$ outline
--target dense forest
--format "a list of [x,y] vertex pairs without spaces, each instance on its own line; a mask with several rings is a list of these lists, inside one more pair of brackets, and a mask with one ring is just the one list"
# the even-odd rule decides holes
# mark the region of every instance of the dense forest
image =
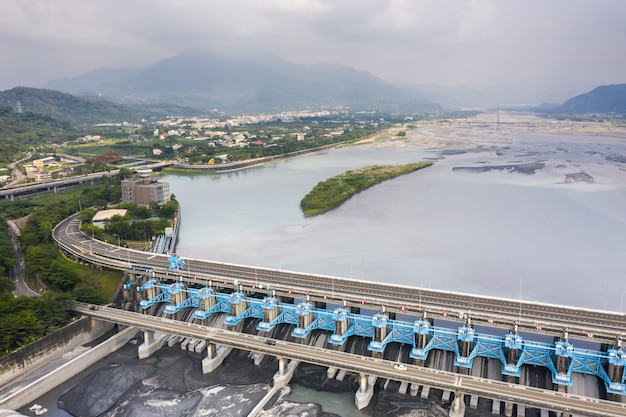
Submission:
[[[152,236],[163,234],[178,211],[178,202],[173,199],[161,205],[155,203],[148,207],[142,207],[132,203],[118,203],[121,199],[121,177],[102,179],[98,184],[25,200],[8,201],[0,203],[0,213],[4,219],[26,219],[20,230],[19,243],[26,269],[29,286],[39,292],[49,290],[68,293],[75,300],[92,303],[103,303],[108,300],[121,280],[121,272],[117,271],[95,270],[86,265],[77,264],[65,258],[55,246],[52,237],[53,228],[61,220],[77,212],[84,232],[104,241],[113,242],[120,236],[119,243],[125,245],[137,242],[143,249]],[[8,228],[5,222],[0,221],[0,276],[8,279],[8,271],[15,263]],[[104,208],[124,208],[129,212],[126,216],[117,216],[105,222],[104,229],[91,225],[91,220],[96,212]]]
[[[120,177],[101,180],[98,184],[25,200],[8,201],[0,204],[0,306],[0,356],[36,339],[68,323],[71,318],[69,307],[74,300],[97,304],[107,302],[119,284],[123,274],[119,271],[94,269],[87,265],[76,263],[65,258],[53,243],[52,232],[55,225],[61,220],[85,207],[79,212],[79,216],[89,221],[97,209],[106,207],[113,202],[119,202],[121,198]],[[21,234],[18,241],[26,269],[28,286],[42,295],[36,297],[12,296],[13,284],[9,278],[9,271],[15,264],[13,249],[5,219],[21,219],[27,219],[20,230]],[[153,233],[160,233],[169,222],[161,220],[114,219],[104,230],[97,228],[98,238],[113,241],[115,233],[130,238],[137,236],[141,240]],[[130,213],[146,219],[156,215],[173,216],[177,208],[175,201],[153,209],[126,205]]]
[[24,296],[14,297],[12,293],[13,284],[7,277],[0,277],[0,357],[58,329],[69,323],[72,317],[70,308],[73,302],[71,294],[47,291],[39,297],[28,297]]
[[75,139],[81,135],[82,131],[74,127],[67,121],[58,120],[51,117],[31,112],[17,113],[10,106],[0,105],[0,142],[2,146],[0,154],[0,164],[6,164],[18,159],[26,152],[34,149],[43,145]]
[[24,87],[16,87],[12,89],[0,92],[0,103],[10,104],[16,110],[18,101],[22,110],[29,113],[37,113],[61,120],[67,120],[75,124],[92,124],[129,121],[127,122],[137,122],[148,115],[147,112],[101,99],[96,97],[92,98],[85,98],[53,90]]
[[[52,232],[55,225],[61,220],[78,211],[80,206],[93,207],[104,207],[112,201],[119,201],[121,194],[119,179],[103,179],[99,184],[69,191],[26,200],[0,203],[0,211],[5,218],[15,219],[28,217],[20,231],[19,242],[30,285],[37,291],[51,290],[71,293],[74,298],[87,302],[105,302],[104,289],[97,283],[91,282],[88,271],[89,267],[78,265],[64,258],[53,243]],[[13,258],[12,250],[8,255]]]
[[7,224],[3,221],[0,221],[0,277],[4,277],[8,278],[8,273],[9,269],[15,265],[15,260],[13,256],[14,250],[9,236],[9,232]]

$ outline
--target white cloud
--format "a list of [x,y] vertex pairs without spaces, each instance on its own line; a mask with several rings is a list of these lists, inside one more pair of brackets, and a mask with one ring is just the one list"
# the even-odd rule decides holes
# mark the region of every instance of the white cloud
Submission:
[[104,65],[116,67],[145,65],[187,49],[202,46],[228,48],[241,47],[268,52],[303,63],[326,61],[340,63],[371,72],[386,79],[425,84],[479,85],[505,83],[527,84],[567,78],[591,85],[626,82],[626,59],[621,52],[626,41],[626,30],[622,20],[626,14],[626,2],[607,0],[590,1],[581,0],[521,1],[499,0],[288,0],[233,0],[226,2],[195,0],[110,0],[103,2],[84,0],[3,0],[0,4],[0,52],[4,58],[0,73],[0,88],[4,89],[19,85],[38,86],[55,77],[71,77]]

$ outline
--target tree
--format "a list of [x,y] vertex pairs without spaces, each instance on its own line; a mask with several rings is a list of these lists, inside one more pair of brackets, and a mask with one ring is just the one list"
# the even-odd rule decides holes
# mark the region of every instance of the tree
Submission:
[[86,209],[81,210],[78,215],[78,219],[83,223],[87,223],[92,221],[93,218],[97,212],[96,210],[90,208],[86,208]]
[[178,209],[178,202],[175,200],[171,200],[167,202],[158,207],[158,213],[159,217],[171,219],[174,218]]
[[79,281],[79,278],[75,272],[64,267],[58,259],[55,259],[50,262],[48,267],[40,277],[41,278],[48,283],[61,291],[67,292],[72,290]]
[[8,278],[4,277],[0,277],[0,300],[5,300],[9,298],[13,298],[12,292],[15,288],[15,286],[13,282]]
[[102,304],[106,302],[104,298],[100,293],[100,291],[92,286],[83,283],[76,286],[72,292],[74,298],[78,301],[93,304]]
[[129,179],[133,177],[133,172],[128,168],[127,168],[124,167],[120,168],[118,177],[121,180]]
[[50,291],[46,291],[39,297],[33,298],[33,309],[39,318],[45,334],[48,334],[67,324],[71,321],[72,314],[71,309],[74,302],[70,293],[59,293]]
[[4,352],[14,350],[35,340],[41,336],[43,327],[37,317],[32,310],[26,309],[21,310],[17,310],[11,315],[6,315],[0,318],[0,349]]

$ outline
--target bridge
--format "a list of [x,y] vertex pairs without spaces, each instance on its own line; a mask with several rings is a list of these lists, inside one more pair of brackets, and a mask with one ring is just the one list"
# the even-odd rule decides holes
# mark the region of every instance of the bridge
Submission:
[[[62,190],[77,187],[88,185],[92,185],[103,178],[109,178],[119,175],[119,170],[112,170],[110,171],[99,172],[57,179],[4,187],[0,189],[0,199],[14,201],[15,199],[28,198],[45,194],[56,193]],[[174,161],[165,161],[139,160],[140,166],[128,167],[132,171],[142,168],[161,169],[165,167],[173,165]]]
[[0,199],[13,201],[20,198],[26,198],[49,193],[55,193],[63,189],[87,185],[91,185],[103,178],[106,178],[118,175],[119,171],[111,171],[88,174],[55,180],[50,180],[38,182],[0,188]]
[[[279,356],[280,373],[287,369],[284,360],[304,361],[359,373],[361,383],[356,402],[362,405],[372,387],[371,378],[388,378],[422,386],[430,386],[456,393],[455,405],[464,394],[513,403],[520,403],[555,411],[597,416],[626,416],[626,406],[620,402],[626,392],[624,369],[626,357],[621,345],[625,314],[402,286],[190,259],[183,264],[179,257],[134,251],[93,240],[79,231],[77,219],[73,216],[58,224],[54,231],[55,242],[67,255],[98,265],[122,269],[128,272],[123,301],[127,310],[152,313],[161,305],[163,318],[116,309],[89,310],[79,306],[76,311],[102,319],[132,325],[147,330],[142,353],[147,356],[160,346],[152,333],[158,331],[207,341],[207,355],[202,368],[209,371],[220,364],[215,346],[223,345]],[[602,381],[610,400],[576,396],[566,392],[575,373],[594,375]],[[534,388],[517,383],[523,366],[538,366],[549,370],[555,390]],[[501,364],[502,381],[472,375],[473,362],[478,359],[491,360]],[[433,351],[448,351],[454,358],[454,372],[425,368]],[[351,335],[369,339],[369,356],[349,354],[343,351]],[[397,368],[398,358],[385,358],[386,348],[392,344],[408,346],[411,363]],[[313,330],[328,333],[328,348],[320,349],[308,345],[307,341]],[[257,319],[258,337],[236,331],[244,319]],[[278,325],[289,325],[292,329],[289,340],[275,340],[269,337]],[[216,314],[225,315],[224,324],[232,330],[205,326],[206,320]],[[597,341],[605,350],[588,350],[576,346],[576,340]],[[539,343],[529,338],[531,332],[551,335],[554,343]],[[498,328],[509,330],[503,336],[494,336]],[[490,332],[477,331],[483,327]]]

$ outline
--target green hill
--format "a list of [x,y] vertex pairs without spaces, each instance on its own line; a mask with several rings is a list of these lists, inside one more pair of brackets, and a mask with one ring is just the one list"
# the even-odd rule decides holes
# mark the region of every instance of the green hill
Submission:
[[0,103],[7,105],[16,110],[20,107],[23,112],[30,112],[50,116],[56,119],[69,121],[78,124],[92,124],[112,122],[135,122],[146,116],[145,112],[126,106],[95,98],[87,98],[79,97],[57,91],[25,87],[17,87],[0,93]]
[[18,113],[8,106],[0,105],[0,143],[2,151],[0,154],[0,164],[8,163],[21,156],[22,153],[28,151],[31,147],[36,148],[42,145],[69,140],[75,139],[83,134],[80,130],[72,126],[68,120],[62,121],[49,116],[30,112]]

